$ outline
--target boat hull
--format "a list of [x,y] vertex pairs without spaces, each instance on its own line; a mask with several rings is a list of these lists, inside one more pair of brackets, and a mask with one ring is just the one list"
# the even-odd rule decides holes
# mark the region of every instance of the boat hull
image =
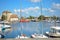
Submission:
[[31,35],[31,38],[49,38],[47,36],[40,34],[35,34]]
[[0,38],[4,38],[5,36],[2,34],[0,34]]
[[29,20],[20,20],[20,22],[29,22]]
[[60,38],[60,33],[59,35],[54,33],[46,33],[45,35],[51,38]]

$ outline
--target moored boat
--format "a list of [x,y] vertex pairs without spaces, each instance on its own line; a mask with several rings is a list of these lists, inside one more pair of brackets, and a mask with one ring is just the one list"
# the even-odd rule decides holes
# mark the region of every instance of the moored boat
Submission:
[[29,20],[27,19],[21,19],[20,22],[29,22]]
[[16,39],[20,38],[24,39],[25,38],[30,38],[28,37],[24,34],[21,34],[21,37],[19,34],[16,38]]
[[33,34],[32,33],[31,38],[49,38],[47,36],[40,34],[35,34],[37,33]]
[[57,19],[56,23],[60,23],[59,19],[58,21]]
[[7,32],[7,31],[11,31],[11,29],[12,29],[10,25],[3,25],[2,27],[2,31]]
[[53,26],[49,29],[52,29],[48,32],[46,32],[46,34],[48,37],[59,38],[60,38],[60,27],[56,26]]
[[9,22],[7,21],[1,21],[0,24],[0,31],[5,31],[3,32],[11,31],[12,27],[11,27]]
[[5,36],[4,35],[0,33],[0,38],[4,38]]
[[0,24],[10,24],[10,22],[6,21],[0,21]]

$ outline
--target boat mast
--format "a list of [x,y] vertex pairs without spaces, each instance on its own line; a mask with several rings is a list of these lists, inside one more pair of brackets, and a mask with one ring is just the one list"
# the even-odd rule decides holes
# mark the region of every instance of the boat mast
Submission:
[[41,18],[42,30],[42,38],[43,36],[43,25],[42,21],[43,23],[42,12],[42,1],[40,2],[41,12]]
[[[22,18],[21,12],[23,11],[21,11],[22,7],[22,0],[20,0],[20,21]],[[20,24],[21,22],[21,36],[22,34],[22,30],[23,26],[21,21]]]

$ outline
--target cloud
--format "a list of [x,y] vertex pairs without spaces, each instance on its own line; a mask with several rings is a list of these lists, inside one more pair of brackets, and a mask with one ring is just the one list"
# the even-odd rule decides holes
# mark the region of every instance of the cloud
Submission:
[[30,12],[36,12],[41,9],[38,7],[28,7],[30,8],[22,9],[22,12],[28,14]]
[[[21,9],[13,10],[16,12],[21,12],[25,14],[40,14],[41,12],[41,8],[37,6],[35,7],[31,7],[23,9],[19,10]],[[55,11],[53,9],[49,8],[42,8],[42,11],[47,11],[45,12],[53,13]]]
[[35,2],[40,2],[42,0],[29,0],[32,2],[37,3]]
[[47,10],[52,13],[54,12],[54,10],[50,8]]
[[14,8],[14,12],[17,12],[16,8],[15,10]]
[[52,13],[54,12],[54,10],[50,8],[42,8],[43,11],[46,11]]
[[47,8],[42,8],[43,11],[47,11],[49,9]]
[[60,9],[60,4],[58,3],[53,3],[53,8],[58,9]]
[[27,11],[31,11],[38,10],[41,8],[37,7],[30,7],[23,10]]
[[31,11],[35,12],[36,11],[37,11],[41,8],[37,7],[28,7],[30,8],[20,9],[22,10],[18,9],[19,10],[14,9],[15,12],[18,12],[27,13]]
[[38,7],[33,8],[36,10],[37,10],[41,9]]
[[26,9],[28,10],[26,11],[36,11],[41,9],[38,7],[30,7]]

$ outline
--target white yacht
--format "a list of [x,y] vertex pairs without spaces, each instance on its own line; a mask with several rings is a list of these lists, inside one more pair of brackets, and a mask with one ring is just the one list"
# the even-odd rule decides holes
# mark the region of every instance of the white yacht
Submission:
[[11,27],[9,22],[7,21],[1,21],[0,24],[0,31],[5,31],[3,32],[11,31],[12,28]]
[[33,34],[32,34],[31,38],[49,38],[46,36],[41,34],[37,34],[35,33]]
[[58,21],[57,19],[56,23],[60,23],[59,19]]
[[0,21],[0,38],[4,38],[5,37],[4,33],[6,32],[10,32],[12,29],[11,25],[10,27],[10,22],[6,21]]
[[6,21],[1,21],[0,24],[10,24],[10,22]]
[[56,26],[53,26],[49,29],[52,29],[48,32],[46,32],[46,35],[50,37],[59,38],[60,38],[60,27]]
[[3,31],[4,29],[4,32],[11,31],[12,29],[10,25],[3,25],[2,28]]

